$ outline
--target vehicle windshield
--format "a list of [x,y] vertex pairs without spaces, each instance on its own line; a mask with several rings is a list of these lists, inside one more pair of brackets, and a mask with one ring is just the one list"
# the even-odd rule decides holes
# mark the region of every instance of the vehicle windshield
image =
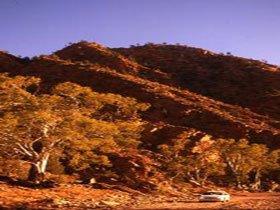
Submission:
[[207,192],[203,193],[203,195],[225,195],[225,193],[221,192]]

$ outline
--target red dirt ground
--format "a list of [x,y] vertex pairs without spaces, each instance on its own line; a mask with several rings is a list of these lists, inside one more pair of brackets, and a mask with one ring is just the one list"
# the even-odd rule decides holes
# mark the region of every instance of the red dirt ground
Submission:
[[16,186],[11,186],[4,183],[0,183],[0,209],[13,209],[17,208],[22,209],[54,209],[58,208],[63,209],[118,209],[145,210],[158,209],[162,210],[175,209],[280,209],[280,193],[267,193],[231,192],[232,200],[226,203],[214,202],[207,202],[202,203],[197,200],[199,194],[196,194],[183,196],[173,195],[174,196],[158,194],[131,194],[115,190],[104,190],[94,189],[90,186],[76,185],[63,185],[59,187],[48,189],[32,189]]

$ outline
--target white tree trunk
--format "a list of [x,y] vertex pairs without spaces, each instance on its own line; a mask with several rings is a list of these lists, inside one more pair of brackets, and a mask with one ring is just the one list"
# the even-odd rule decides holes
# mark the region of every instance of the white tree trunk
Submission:
[[30,168],[29,175],[29,179],[30,181],[34,181],[39,183],[39,182],[43,181],[45,175],[48,162],[49,158],[49,153],[46,153],[40,160],[32,164],[34,166]]
[[49,154],[46,154],[41,160],[36,163],[37,171],[38,169],[39,174],[45,174],[49,158]]
[[254,182],[251,187],[253,190],[259,190],[261,187],[261,174],[259,170],[258,169],[255,173]]

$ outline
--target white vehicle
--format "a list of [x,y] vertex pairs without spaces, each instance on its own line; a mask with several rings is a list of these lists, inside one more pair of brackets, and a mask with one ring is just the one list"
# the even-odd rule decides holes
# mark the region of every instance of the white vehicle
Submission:
[[216,201],[221,202],[225,202],[230,200],[230,196],[227,192],[221,191],[208,191],[200,195],[199,200],[201,202]]

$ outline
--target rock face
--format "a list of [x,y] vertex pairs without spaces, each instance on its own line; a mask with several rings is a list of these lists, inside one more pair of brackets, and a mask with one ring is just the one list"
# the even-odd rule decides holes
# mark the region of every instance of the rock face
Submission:
[[280,116],[279,108],[280,102],[280,97],[273,93],[280,90],[280,68],[278,67],[255,60],[236,57],[229,55],[216,54],[205,50],[183,46],[165,45],[152,45],[154,44],[137,47],[112,49],[115,51],[131,57],[138,62],[150,68],[159,68],[163,72],[169,74],[173,83],[178,87],[190,90],[197,93],[201,94],[226,103],[238,105],[252,110],[259,113],[271,116],[279,120]]
[[280,89],[280,71],[278,67],[253,60],[215,54],[205,50],[181,46],[165,45],[147,45],[139,47],[112,49],[107,48],[95,43],[81,42],[67,47],[49,56],[41,56],[28,62],[4,53],[0,54],[0,62],[1,72],[6,72],[16,75],[31,75],[39,77],[43,80],[41,91],[46,93],[55,85],[61,82],[69,81],[90,87],[97,92],[109,92],[135,98],[139,101],[152,104],[150,109],[141,115],[148,123],[147,130],[143,136],[144,147],[151,149],[156,149],[157,145],[178,139],[182,133],[188,134],[188,138],[196,140],[208,134],[215,137],[230,138],[248,138],[251,142],[264,143],[271,147],[280,148],[280,96],[276,94]]

